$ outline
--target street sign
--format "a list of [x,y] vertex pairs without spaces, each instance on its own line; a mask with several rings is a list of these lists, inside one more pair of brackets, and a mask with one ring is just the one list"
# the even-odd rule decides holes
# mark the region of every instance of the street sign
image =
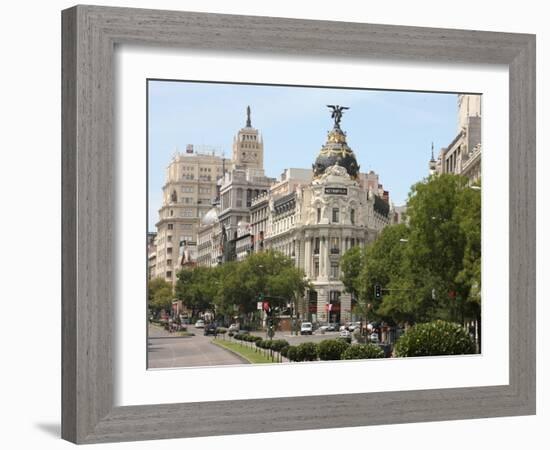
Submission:
[[263,302],[259,301],[261,302],[257,302],[257,310],[262,310],[263,308]]

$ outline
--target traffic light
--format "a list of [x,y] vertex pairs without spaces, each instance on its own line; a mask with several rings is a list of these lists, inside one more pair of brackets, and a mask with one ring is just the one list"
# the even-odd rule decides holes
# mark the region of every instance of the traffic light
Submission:
[[382,292],[380,284],[375,284],[375,297],[376,299],[380,299],[382,296]]

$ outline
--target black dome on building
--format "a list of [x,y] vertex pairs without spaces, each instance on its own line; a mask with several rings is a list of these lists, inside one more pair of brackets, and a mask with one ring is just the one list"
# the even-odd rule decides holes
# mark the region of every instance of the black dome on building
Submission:
[[328,167],[338,165],[345,168],[350,177],[354,179],[358,177],[360,167],[358,164],[354,153],[347,143],[345,133],[336,125],[328,134],[327,142],[322,147],[313,166],[314,178],[320,177]]

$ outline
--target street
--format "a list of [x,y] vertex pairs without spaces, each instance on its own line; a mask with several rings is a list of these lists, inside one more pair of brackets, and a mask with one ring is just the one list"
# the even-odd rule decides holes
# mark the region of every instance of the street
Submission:
[[[212,344],[213,336],[203,336],[203,329],[197,329],[193,326],[188,326],[188,330],[196,335],[189,337],[179,337],[153,325],[149,325],[148,350],[148,369],[165,368],[209,366],[244,364],[248,363],[229,351]],[[274,339],[285,339],[292,345],[297,345],[303,342],[319,342],[325,339],[333,339],[339,337],[339,332],[327,332],[323,334],[318,332],[311,335],[298,336],[292,335],[288,332],[276,332]],[[266,338],[266,332],[252,332],[251,334]]]
[[189,367],[246,364],[247,362],[230,352],[211,343],[213,336],[203,336],[203,330],[190,326],[188,330],[196,335],[189,337],[177,337],[156,326],[149,325],[148,350],[148,368],[152,369],[161,368]]

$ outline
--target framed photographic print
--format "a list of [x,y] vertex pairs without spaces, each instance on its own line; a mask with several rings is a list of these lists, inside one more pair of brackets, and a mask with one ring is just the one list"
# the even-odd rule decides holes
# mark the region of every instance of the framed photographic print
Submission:
[[535,413],[535,38],[531,35],[85,6],[63,10],[63,438],[80,443],[218,435],[529,414]]

